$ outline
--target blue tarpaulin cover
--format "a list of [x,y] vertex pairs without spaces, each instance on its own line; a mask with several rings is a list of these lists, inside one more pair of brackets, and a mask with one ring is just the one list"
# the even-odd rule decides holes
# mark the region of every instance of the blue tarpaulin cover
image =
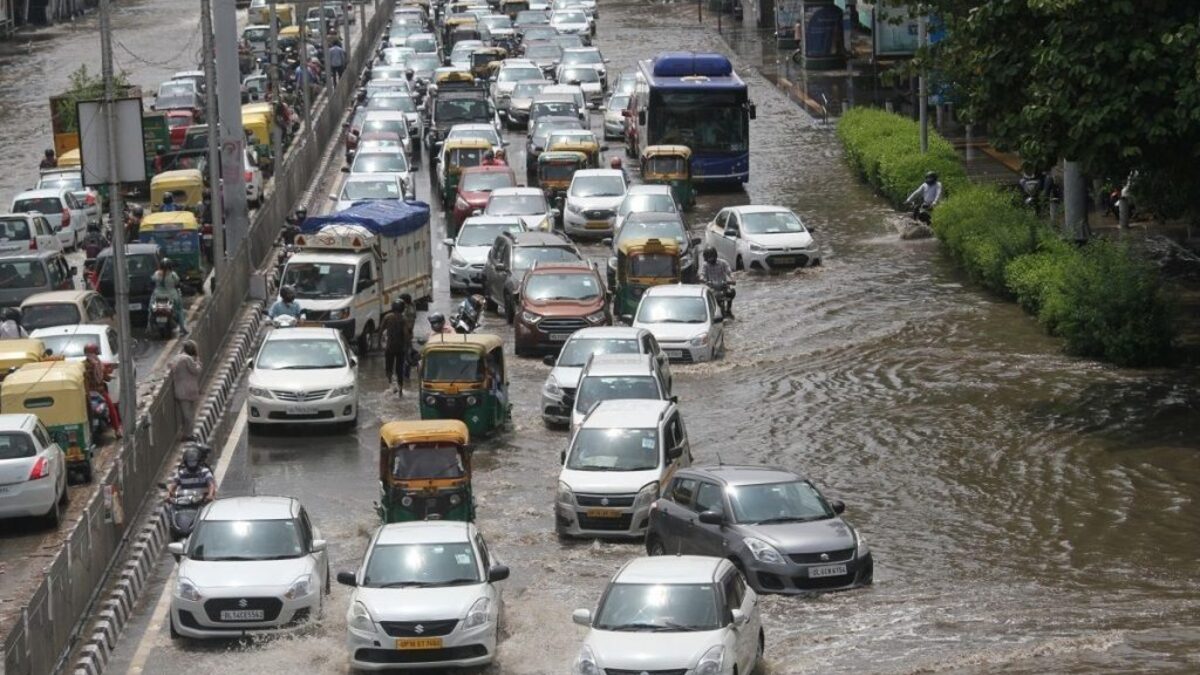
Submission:
[[309,234],[316,232],[326,225],[337,224],[348,224],[361,226],[380,236],[396,237],[411,233],[428,226],[430,218],[430,209],[428,204],[419,201],[372,200],[357,202],[345,210],[332,214],[306,217],[300,228],[302,233]]

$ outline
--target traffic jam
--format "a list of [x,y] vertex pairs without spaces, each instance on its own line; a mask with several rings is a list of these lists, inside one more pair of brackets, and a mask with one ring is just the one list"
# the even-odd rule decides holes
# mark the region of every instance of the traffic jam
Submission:
[[[399,0],[346,117],[334,175],[320,181],[325,189],[283,225],[263,307],[266,323],[244,377],[238,429],[219,459],[211,446],[189,439],[163,487],[172,540],[163,559],[160,615],[150,608],[119,663],[130,672],[150,672],[209,658],[208,642],[240,654],[337,637],[334,671],[478,669],[485,672],[674,673],[697,675],[773,672],[765,595],[793,596],[794,603],[873,584],[873,554],[842,503],[792,467],[746,462],[730,439],[690,436],[688,402],[720,384],[719,365],[752,314],[736,309],[737,284],[773,283],[822,265],[822,249],[800,216],[785,206],[710,201],[751,181],[749,137],[757,106],[727,55],[706,51],[645,51],[619,72],[603,51],[595,0]],[[38,187],[13,201],[0,260],[4,313],[0,517],[37,517],[48,529],[61,526],[69,483],[90,481],[90,452],[120,430],[110,245],[100,210],[105,197],[82,185],[77,156],[48,154]],[[205,174],[204,74],[184,71],[159,87],[155,106],[169,122],[169,147],[159,147],[145,205],[126,209],[131,316],[148,341],[186,340],[186,298],[203,292],[212,266],[211,195]],[[538,420],[558,446],[538,512],[549,518],[556,547],[571,557],[602,546],[624,560],[607,570],[602,590],[569,615],[544,620],[581,627],[569,653],[550,655],[555,667],[525,669],[504,650],[516,633],[505,587],[536,585],[536,570],[505,564],[512,546],[486,475],[498,456],[520,448],[530,420]],[[243,30],[247,200],[260,204],[280,152],[294,141],[305,98],[335,74],[323,61],[321,40],[292,24],[279,31],[280,97],[269,95],[267,5],[254,0]],[[340,436],[363,436],[351,498],[372,517],[348,530],[304,493],[272,494],[237,473],[256,460],[225,455],[257,444],[297,453]],[[326,13],[332,42],[357,9],[329,4],[307,10]],[[284,26],[304,7],[276,5]],[[70,267],[65,250],[86,255],[82,271]]]

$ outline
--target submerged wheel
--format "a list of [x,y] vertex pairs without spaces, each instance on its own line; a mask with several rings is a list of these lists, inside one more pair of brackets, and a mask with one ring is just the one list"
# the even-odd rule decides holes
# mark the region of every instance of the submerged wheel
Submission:
[[652,536],[647,538],[646,545],[647,554],[650,556],[661,556],[666,555],[665,547],[661,540],[658,537]]

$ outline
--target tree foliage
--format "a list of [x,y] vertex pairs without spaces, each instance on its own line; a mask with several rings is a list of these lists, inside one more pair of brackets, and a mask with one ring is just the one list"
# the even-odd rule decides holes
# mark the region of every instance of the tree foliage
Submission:
[[[66,131],[77,131],[76,107],[78,102],[101,99],[104,94],[104,82],[100,74],[89,72],[87,65],[83,64],[69,75],[69,86],[61,96],[55,98],[55,113],[59,123],[56,127]],[[113,75],[114,91],[119,94],[130,87],[126,74],[122,72]]]

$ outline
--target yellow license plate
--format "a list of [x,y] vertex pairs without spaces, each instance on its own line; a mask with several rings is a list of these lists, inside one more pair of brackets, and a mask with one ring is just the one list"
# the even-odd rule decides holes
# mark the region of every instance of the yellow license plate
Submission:
[[593,518],[620,518],[622,514],[620,510],[614,509],[594,508],[586,511],[587,516]]
[[609,227],[609,223],[606,221],[587,221],[586,225],[586,229],[606,229]]
[[398,650],[417,650],[442,649],[443,645],[443,638],[401,638],[395,640],[395,648]]

